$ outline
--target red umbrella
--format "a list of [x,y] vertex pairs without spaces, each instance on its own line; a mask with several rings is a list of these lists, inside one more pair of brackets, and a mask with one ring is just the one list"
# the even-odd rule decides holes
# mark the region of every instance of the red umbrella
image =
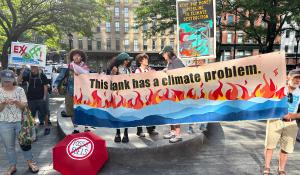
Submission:
[[84,174],[89,175],[96,175],[103,166],[108,159],[108,155],[107,153],[105,140],[91,132],[82,132],[84,133],[72,134],[67,136],[61,141],[53,148],[53,168],[59,172],[64,175],[80,175]]

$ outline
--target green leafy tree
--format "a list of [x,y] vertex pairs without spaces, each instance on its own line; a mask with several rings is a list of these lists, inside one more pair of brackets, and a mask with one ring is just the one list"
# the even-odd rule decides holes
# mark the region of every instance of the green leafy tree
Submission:
[[[294,28],[284,28],[284,22],[294,20],[294,17],[300,13],[300,0],[263,0],[265,1],[255,0],[250,1],[248,0],[235,0],[237,1],[229,0],[224,0],[223,2],[225,5],[224,12],[230,13],[237,14],[237,25],[236,23],[237,30],[241,30],[246,33],[248,38],[256,40],[258,43],[262,52],[273,52],[274,44],[276,37],[280,36],[283,31],[289,29],[294,30]],[[236,26],[233,22],[232,24],[222,24],[225,26],[232,29]]]
[[[222,16],[223,13],[228,13],[235,14],[237,11],[237,24],[226,24],[222,19],[218,27],[220,34],[220,40],[216,47],[218,51],[222,42],[222,30],[234,30],[235,26],[237,30],[241,30],[246,33],[246,38],[256,40],[259,45],[262,52],[272,52],[274,47],[274,42],[277,36],[280,36],[282,32],[288,29],[295,30],[293,26],[286,28],[282,27],[284,23],[289,20],[295,20],[295,16],[299,16],[300,10],[300,0],[216,0],[216,4],[217,16]],[[135,11],[140,26],[147,24],[152,24],[154,19],[158,25],[154,29],[153,27],[148,30],[148,35],[153,35],[173,26],[176,22],[176,9],[171,7],[176,6],[176,0],[170,0],[165,1],[157,0],[142,0],[140,6]],[[257,25],[258,20],[262,20],[262,25]],[[220,56],[220,51],[216,54]],[[152,17],[159,16],[156,18]]]
[[[76,32],[84,34],[86,36],[92,36],[92,28],[98,24],[99,24],[100,20],[107,17],[106,4],[110,3],[110,0],[0,0],[0,44],[2,41],[2,56],[1,60],[3,68],[7,67],[8,55],[10,48],[11,42],[20,40],[33,35],[29,34],[34,31],[45,34],[47,39],[54,37],[57,42],[57,37],[63,33]],[[51,38],[53,44],[53,38],[52,39]]]

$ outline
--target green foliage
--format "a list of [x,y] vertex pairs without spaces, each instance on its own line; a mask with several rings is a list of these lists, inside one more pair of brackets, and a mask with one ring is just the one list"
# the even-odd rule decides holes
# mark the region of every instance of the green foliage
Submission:
[[112,1],[110,0],[0,0],[0,43],[2,42],[1,38],[6,38],[3,43],[2,54],[2,61],[5,67],[7,63],[7,55],[11,41],[23,40],[38,35],[47,41],[46,43],[53,48],[58,47],[55,43],[62,34],[66,34],[72,32],[77,32],[85,35],[86,36],[92,36],[92,30],[102,19],[107,18],[107,14],[106,5]]
[[168,29],[172,28],[176,23],[176,1],[174,0],[163,0],[165,1],[157,0],[141,0],[141,2],[140,6],[135,9],[135,12],[139,26],[142,26],[146,24],[150,24],[151,26],[145,35],[150,36],[155,35],[155,34],[166,31]]

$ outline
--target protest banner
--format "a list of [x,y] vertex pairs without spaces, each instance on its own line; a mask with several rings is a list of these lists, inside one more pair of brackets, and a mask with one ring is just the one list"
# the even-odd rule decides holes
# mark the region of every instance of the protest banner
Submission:
[[16,65],[32,65],[41,67],[45,67],[46,63],[46,46],[44,45],[30,43],[12,42],[11,45],[11,56],[9,59],[9,64]]
[[195,64],[194,62],[199,59],[214,58],[216,57],[216,31],[215,0],[177,0],[177,21],[178,45],[178,57],[187,65]]
[[197,67],[187,67],[174,70],[164,71],[152,71],[140,74],[122,75],[108,76],[110,75],[88,74],[83,74],[75,77],[74,103],[75,117],[74,121],[77,124],[116,128],[142,126],[204,122],[232,121],[245,120],[262,120],[281,117],[287,113],[287,101],[284,93],[284,89],[286,82],[285,54],[280,52],[260,55],[223,62],[213,63]]

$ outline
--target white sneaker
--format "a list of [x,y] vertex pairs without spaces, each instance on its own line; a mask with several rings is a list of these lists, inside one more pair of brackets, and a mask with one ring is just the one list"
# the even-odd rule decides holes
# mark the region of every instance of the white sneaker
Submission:
[[175,137],[175,133],[171,131],[169,133],[164,135],[163,138],[166,139],[170,139]]
[[169,143],[176,143],[182,141],[182,140],[181,136],[177,136],[172,138],[169,140]]

